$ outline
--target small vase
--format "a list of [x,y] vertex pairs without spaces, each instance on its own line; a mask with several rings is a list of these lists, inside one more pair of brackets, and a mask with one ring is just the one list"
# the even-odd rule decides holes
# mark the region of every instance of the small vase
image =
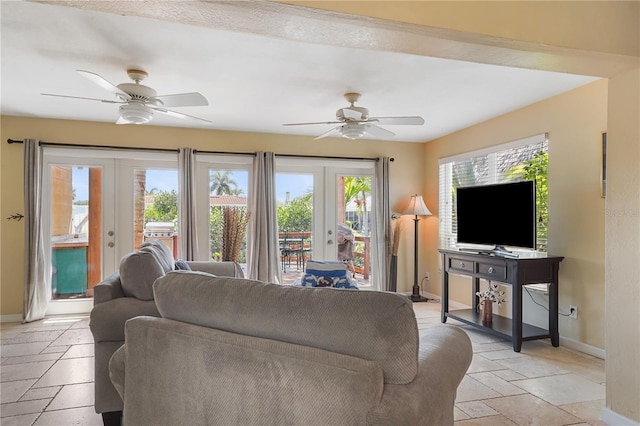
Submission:
[[485,323],[491,323],[493,315],[492,302],[488,301],[484,301],[481,305],[481,310],[482,322]]

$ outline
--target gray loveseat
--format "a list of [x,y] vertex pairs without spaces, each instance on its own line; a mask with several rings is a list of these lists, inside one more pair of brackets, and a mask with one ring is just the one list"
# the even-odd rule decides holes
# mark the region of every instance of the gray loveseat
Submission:
[[419,333],[411,302],[404,296],[393,293],[327,288],[294,287],[182,271],[168,273],[153,285],[157,307],[162,317],[138,317],[128,321],[125,327],[126,344],[116,351],[110,362],[111,379],[124,401],[124,425],[250,425],[254,424],[293,425],[389,424],[394,425],[452,425],[455,393],[472,359],[471,342],[463,330],[451,325],[438,325]]
[[[125,322],[131,318],[142,315],[149,316],[160,316],[154,300],[152,286],[155,280],[175,268],[175,264],[171,251],[159,240],[151,240],[142,244],[137,252],[130,253],[121,260],[119,270],[94,287],[94,305],[90,317],[90,328],[94,338],[95,352],[95,411],[102,414],[106,425],[112,421],[118,425],[123,403],[109,379],[108,364],[113,353],[124,343],[125,329]],[[236,262],[191,262],[186,262],[191,269],[224,276],[244,277],[242,270]]]

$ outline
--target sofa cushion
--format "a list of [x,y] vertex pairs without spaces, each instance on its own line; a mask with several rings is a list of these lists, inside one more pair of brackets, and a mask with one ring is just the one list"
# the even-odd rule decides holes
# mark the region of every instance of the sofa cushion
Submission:
[[165,275],[165,271],[158,261],[157,256],[149,251],[140,251],[127,254],[122,259],[120,265],[120,278],[123,291],[126,297],[134,297],[141,300],[152,300],[154,299],[152,286],[155,280],[160,277]]
[[236,333],[313,347],[377,362],[383,370],[385,383],[402,384],[411,382],[416,376],[418,369],[418,329],[412,305],[407,297],[394,293],[371,291],[356,291],[332,288],[317,288],[271,284],[251,280],[212,276],[197,272],[173,271],[158,279],[154,285],[155,302],[161,315],[166,318]]
[[167,246],[159,240],[155,239],[151,239],[144,242],[139,246],[139,251],[144,252],[149,252],[153,254],[166,273],[175,269],[175,263],[173,255]]

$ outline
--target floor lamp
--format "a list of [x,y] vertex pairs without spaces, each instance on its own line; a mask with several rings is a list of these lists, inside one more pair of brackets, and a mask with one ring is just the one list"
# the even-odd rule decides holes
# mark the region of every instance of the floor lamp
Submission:
[[415,224],[414,255],[414,284],[412,290],[412,294],[408,297],[414,302],[424,302],[429,300],[420,294],[420,288],[418,282],[418,250],[419,236],[418,227],[420,219],[419,216],[424,216],[431,215],[431,213],[426,206],[422,196],[417,194],[412,196],[408,205],[402,213],[404,215],[413,215]]

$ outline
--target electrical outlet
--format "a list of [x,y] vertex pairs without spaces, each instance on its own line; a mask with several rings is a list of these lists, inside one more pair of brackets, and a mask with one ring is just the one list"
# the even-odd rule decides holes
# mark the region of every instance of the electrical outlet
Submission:
[[578,316],[577,306],[571,305],[570,304],[569,309],[570,314],[569,317],[577,320]]
[[430,273],[428,272],[426,272],[425,277],[425,278],[428,282],[430,279]]

